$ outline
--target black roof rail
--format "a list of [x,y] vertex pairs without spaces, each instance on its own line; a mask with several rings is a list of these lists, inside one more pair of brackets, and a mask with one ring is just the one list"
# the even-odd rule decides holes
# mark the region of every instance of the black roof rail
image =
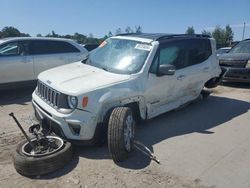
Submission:
[[159,33],[121,33],[123,34],[119,34],[115,36],[128,36],[135,37],[146,38],[156,41],[167,39],[173,38],[184,37],[196,37],[205,38],[209,38],[212,36],[200,34],[175,34]]
[[118,34],[114,36],[121,36],[134,35],[138,34],[139,35],[138,33],[120,33],[122,34]]
[[246,38],[248,39],[244,39],[243,41],[247,41],[250,40],[250,38]]
[[201,34],[173,34],[169,35],[165,35],[164,37],[164,35],[157,38],[156,40],[158,41],[164,39],[174,38],[178,38],[181,37],[179,38],[184,37],[196,37],[205,38],[209,38],[212,36]]

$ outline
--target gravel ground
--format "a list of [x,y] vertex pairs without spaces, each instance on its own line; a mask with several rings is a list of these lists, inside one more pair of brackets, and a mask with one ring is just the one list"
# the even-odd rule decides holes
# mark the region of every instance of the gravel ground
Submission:
[[[118,165],[114,164],[109,156],[107,146],[99,148],[95,147],[86,147],[74,146],[74,156],[72,162],[63,169],[59,171],[49,175],[33,178],[24,177],[18,174],[15,170],[12,163],[12,154],[17,144],[23,137],[14,122],[7,114],[14,111],[26,129],[28,127],[27,122],[28,117],[33,115],[31,100],[31,94],[34,88],[27,88],[22,89],[9,91],[0,91],[0,120],[1,124],[0,137],[0,187],[90,187],[208,187],[211,185],[205,184],[197,177],[197,178],[182,174],[177,171],[168,168],[168,164],[171,164],[171,160],[165,161],[160,165],[153,162],[138,152],[133,152],[128,160]],[[161,124],[162,121],[174,121],[173,118],[181,119],[183,113],[192,109],[203,105],[196,103],[174,112],[167,113],[147,122],[146,125],[141,125],[138,128],[138,137],[143,141],[143,137],[150,134],[142,130],[154,131],[154,124]],[[232,98],[240,98],[249,104],[250,100],[250,87],[243,85],[220,86],[212,90],[212,97],[223,97],[226,95]],[[167,136],[151,142],[145,139],[145,143],[161,157],[160,151],[156,148],[162,148],[164,143],[172,139]],[[181,142],[189,133],[179,135],[178,142]],[[194,119],[195,114],[191,114],[188,119]],[[170,127],[170,131],[176,128]],[[176,129],[181,129],[177,125]],[[211,100],[210,97],[205,100]],[[249,112],[247,117],[250,117]]]

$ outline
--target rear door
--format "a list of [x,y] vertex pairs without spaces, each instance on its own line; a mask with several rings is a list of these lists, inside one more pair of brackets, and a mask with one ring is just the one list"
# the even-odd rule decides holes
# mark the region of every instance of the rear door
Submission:
[[77,61],[77,57],[79,50],[75,47],[68,43],[63,41],[43,40],[36,40],[31,42],[31,52],[34,58],[34,68],[35,76],[37,77],[39,73],[40,73],[46,70],[59,66],[67,64],[71,61],[72,62]]
[[184,42],[184,47],[186,52],[185,54],[187,63],[186,66],[179,72],[183,72],[183,77],[181,78],[184,84],[182,90],[183,90],[183,94],[185,94],[184,98],[190,98],[197,97],[200,93],[203,88],[205,83],[210,77],[211,66],[212,54],[210,40],[205,38],[195,38],[191,39],[185,39]]
[[5,44],[0,45],[0,83],[5,83],[18,82],[34,80],[33,62],[33,58],[29,55],[29,43],[28,39],[23,41],[18,41],[3,43]]

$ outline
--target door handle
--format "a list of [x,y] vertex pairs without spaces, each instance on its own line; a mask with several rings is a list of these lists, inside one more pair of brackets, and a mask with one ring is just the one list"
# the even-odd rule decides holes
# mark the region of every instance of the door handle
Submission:
[[181,80],[185,78],[187,76],[183,75],[181,75],[177,77],[177,80]]

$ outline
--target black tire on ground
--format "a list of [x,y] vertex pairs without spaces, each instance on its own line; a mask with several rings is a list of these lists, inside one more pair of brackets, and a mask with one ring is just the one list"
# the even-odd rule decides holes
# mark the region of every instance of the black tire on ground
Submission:
[[223,78],[227,71],[227,69],[223,68],[220,69],[222,70],[220,75],[218,76],[220,77],[216,77],[212,78],[205,83],[205,87],[208,88],[212,88],[216,87],[222,82]]
[[34,157],[26,156],[22,151],[22,147],[27,141],[25,140],[21,142],[20,142],[17,147],[13,156],[14,168],[15,166],[16,171],[22,175],[27,176],[31,176],[44,175],[55,171],[62,168],[68,163],[71,161],[72,157],[72,150],[71,143],[69,142],[65,142],[63,148],[55,153],[54,153],[50,155],[39,157]]
[[221,79],[218,77],[214,77],[216,78],[213,78],[206,82],[205,85],[206,88],[212,88],[216,87],[221,83]]
[[125,144],[125,139],[124,132],[126,125],[126,121],[128,117],[128,116],[132,116],[132,134],[134,135],[134,129],[135,123],[133,118],[133,114],[131,109],[127,107],[116,107],[112,112],[109,119],[108,126],[108,144],[109,152],[112,158],[115,163],[123,161],[127,158],[129,153],[132,151],[133,147],[133,140],[134,136],[133,136],[130,140],[131,145],[130,150],[126,149]]

